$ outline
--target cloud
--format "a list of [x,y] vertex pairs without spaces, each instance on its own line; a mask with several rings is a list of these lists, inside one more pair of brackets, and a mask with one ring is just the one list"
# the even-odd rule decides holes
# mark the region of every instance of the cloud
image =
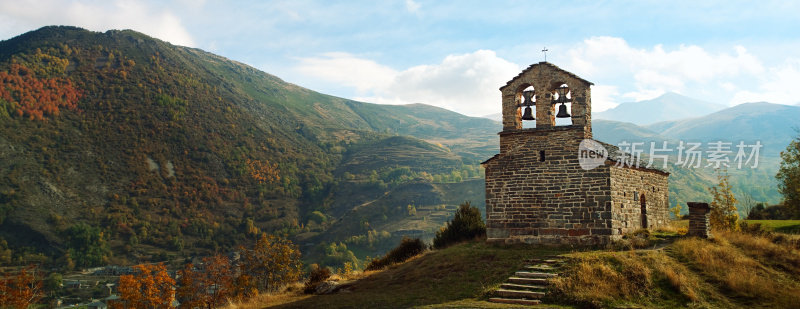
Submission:
[[[619,88],[628,90],[616,95],[616,99],[641,100],[653,98],[666,92],[691,93],[701,94],[729,91],[748,76],[757,76],[766,72],[760,60],[741,46],[734,46],[731,52],[712,53],[698,46],[692,45],[681,45],[669,51],[659,44],[647,49],[631,47],[623,38],[609,37],[591,37],[569,50],[566,62],[576,73],[590,80],[597,80],[599,84],[614,84]],[[619,87],[626,84],[633,87]]]
[[491,50],[479,50],[472,53],[446,56],[439,64],[415,66],[402,71],[398,71],[366,59],[362,59],[346,53],[327,53],[322,57],[301,59],[297,70],[305,74],[343,85],[356,88],[360,93],[355,99],[376,103],[393,104],[424,103],[449,109],[467,115],[479,116],[499,112],[501,104],[499,88],[520,72],[520,67],[499,57]]
[[591,88],[592,93],[591,94],[592,112],[599,112],[607,110],[614,107],[618,105],[618,103],[616,103],[614,98],[619,95],[618,86],[600,85],[596,85]]
[[194,46],[194,41],[178,17],[166,9],[153,7],[143,2],[130,0],[102,1],[88,1],[84,0],[72,1],[48,0],[19,0],[0,2],[0,31],[0,35],[6,38],[47,25],[72,25],[95,31],[105,31],[111,29],[132,29],[169,42],[177,45]]
[[320,57],[300,58],[300,65],[295,69],[304,74],[350,87],[356,88],[359,93],[362,94],[389,86],[398,72],[386,66],[381,65],[371,60],[359,58],[353,55],[346,53],[337,53],[333,52],[324,54]]
[[800,59],[796,58],[790,58],[780,65],[769,69],[766,73],[761,76],[758,88],[753,90],[744,90],[736,92],[731,102],[737,103],[741,103],[765,101],[770,103],[793,104],[800,102],[800,86]]
[[406,9],[411,13],[417,13],[421,7],[421,4],[418,3],[412,0],[406,0],[405,3]]

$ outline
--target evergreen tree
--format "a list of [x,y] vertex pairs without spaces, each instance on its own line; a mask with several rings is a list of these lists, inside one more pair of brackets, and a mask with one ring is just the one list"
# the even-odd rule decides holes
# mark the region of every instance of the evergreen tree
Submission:
[[433,243],[434,248],[439,249],[443,248],[460,241],[472,239],[485,236],[486,232],[486,228],[480,212],[477,207],[472,207],[470,202],[463,202],[456,212],[452,221],[436,233]]

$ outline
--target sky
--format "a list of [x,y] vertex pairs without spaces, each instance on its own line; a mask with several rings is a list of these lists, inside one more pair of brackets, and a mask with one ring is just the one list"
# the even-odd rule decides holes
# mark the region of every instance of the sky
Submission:
[[0,0],[0,41],[49,25],[71,25],[102,32],[112,29],[132,29],[174,44],[198,48],[244,63],[298,85],[327,94],[372,103],[391,104],[426,103],[476,117],[500,112],[500,87],[529,65],[546,60],[542,49],[547,48],[547,61],[592,82],[592,111],[603,111],[621,103],[652,99],[669,91],[728,106],[749,102],[800,104],[800,1],[441,1],[410,0],[382,1],[251,1],[177,0],[173,1],[121,0]]

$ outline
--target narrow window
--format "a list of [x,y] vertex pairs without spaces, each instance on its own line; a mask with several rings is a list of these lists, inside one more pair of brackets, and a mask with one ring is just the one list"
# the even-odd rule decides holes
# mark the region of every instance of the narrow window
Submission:
[[541,150],[539,154],[540,154],[540,159],[539,157],[540,162],[544,162],[545,160],[545,151],[543,150]]
[[635,191],[633,193],[634,201],[638,201],[639,200],[638,193],[639,192]]

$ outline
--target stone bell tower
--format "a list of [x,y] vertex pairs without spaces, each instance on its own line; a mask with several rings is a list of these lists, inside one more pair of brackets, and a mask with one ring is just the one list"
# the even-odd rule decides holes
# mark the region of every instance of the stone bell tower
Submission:
[[[600,143],[592,139],[591,116],[591,83],[548,62],[540,62],[527,68],[501,88],[502,100],[503,129],[500,133],[500,153],[483,163],[486,173],[486,220],[488,241],[510,243],[599,244],[606,243],[636,229],[657,226],[665,223],[667,216],[667,172],[649,168],[617,168],[613,158],[601,159],[599,163],[590,167],[580,164],[580,148],[585,142],[607,148],[609,152],[620,152],[615,146]],[[523,121],[533,122],[535,117],[535,127],[524,127]],[[559,124],[555,118],[565,119],[564,124]]]
[[510,141],[504,142],[504,136],[510,136],[502,133],[522,130],[523,96],[524,91],[533,91],[535,126],[535,130],[549,130],[556,127],[555,110],[559,104],[554,104],[556,97],[560,97],[559,90],[566,90],[567,99],[563,101],[571,104],[570,127],[580,127],[583,132],[583,138],[592,138],[591,121],[591,93],[590,88],[593,84],[548,62],[541,62],[530,66],[500,89],[502,94],[502,106],[503,130],[501,134],[501,154],[504,149],[503,145],[508,145]]
[[[618,147],[592,140],[592,126],[591,83],[548,62],[540,62],[530,66],[502,87],[503,129],[500,133],[500,153],[482,163],[486,173],[486,232],[488,241],[509,243],[520,242],[536,244],[604,244],[634,230],[665,225],[668,219],[668,173],[657,168],[621,165],[613,154],[620,154]],[[523,121],[534,122],[536,127],[523,127]],[[582,164],[586,158],[592,159],[593,165]],[[585,149],[587,144],[592,145],[592,155]],[[595,150],[603,154],[599,159],[594,156]],[[557,123],[556,118],[565,119],[564,124]]]

